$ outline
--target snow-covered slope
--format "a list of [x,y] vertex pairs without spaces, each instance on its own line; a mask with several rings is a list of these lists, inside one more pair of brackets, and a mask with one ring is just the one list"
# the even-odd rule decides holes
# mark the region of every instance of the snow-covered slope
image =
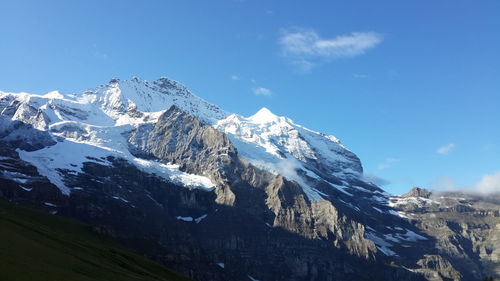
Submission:
[[203,121],[211,124],[222,118],[226,117],[229,114],[217,107],[192,94],[184,86],[177,82],[166,78],[161,78],[153,82],[144,81],[138,78],[134,78],[131,80],[120,81],[122,80],[112,79],[109,84],[102,86],[90,91],[86,91],[76,97],[77,99],[87,104],[99,105],[102,111],[115,120],[116,124],[129,124],[132,122],[141,122],[141,118],[148,118],[147,113],[145,116],[140,113],[158,112],[166,110],[171,106],[175,105],[188,113],[196,116]]
[[[128,160],[144,170],[151,171],[190,186],[212,187],[208,180],[187,175],[179,175],[175,167],[137,158],[130,153],[125,134],[145,123],[155,123],[160,115],[173,105],[227,134],[242,157],[254,165],[284,176],[299,183],[303,188],[310,200],[324,200],[324,194],[313,187],[318,181],[324,182],[346,194],[351,195],[345,189],[350,185],[345,182],[351,178],[362,179],[362,168],[359,159],[335,138],[305,128],[284,117],[277,116],[264,107],[250,118],[228,113],[194,95],[178,82],[164,78],[151,82],[135,78],[129,80],[112,79],[108,84],[76,94],[62,94],[56,91],[41,95],[22,93],[8,93],[0,92],[0,112],[3,120],[16,120],[32,126],[38,130],[48,132],[56,144],[34,151],[21,151],[22,158],[38,167],[40,173],[46,176],[66,194],[70,192],[60,175],[69,171],[79,173],[83,163],[111,156]],[[4,134],[12,134],[2,121]]]
[[327,165],[332,172],[347,175],[359,176],[362,170],[359,159],[340,143],[338,139],[333,136],[328,136],[308,129],[296,124],[289,118],[276,116],[268,108],[262,108],[255,114],[247,118],[234,114],[225,119],[218,121],[215,127],[231,136],[239,149],[240,155],[257,164],[264,161],[273,163],[285,159],[295,159],[303,163],[318,162]]
[[262,108],[255,114],[249,117],[233,114],[224,119],[217,122],[215,126],[218,130],[225,132],[237,148],[240,156],[257,166],[283,175],[301,184],[312,201],[322,199],[321,193],[309,186],[311,181],[324,180],[334,186],[332,178],[339,179],[360,178],[362,174],[362,168],[359,159],[345,147],[333,136],[328,136],[305,128],[295,123],[289,118],[277,116],[266,108]]
[[54,91],[44,95],[21,93],[10,93],[0,92],[1,138],[15,138],[18,132],[11,128],[9,120],[25,123],[40,131],[46,131],[55,143],[42,149],[31,151],[19,150],[20,157],[36,166],[40,174],[45,176],[65,194],[69,194],[71,190],[64,182],[64,174],[81,172],[82,163],[96,161],[105,164],[108,156],[125,159],[148,173],[153,173],[187,187],[198,187],[211,190],[214,186],[208,178],[181,172],[177,166],[134,157],[129,151],[125,134],[140,124],[154,123],[163,112],[174,105],[208,123],[214,123],[219,119],[226,117],[227,113],[190,93],[185,87],[174,81],[164,78],[151,82],[134,78],[128,81],[111,80],[109,84],[77,94],[62,94]]

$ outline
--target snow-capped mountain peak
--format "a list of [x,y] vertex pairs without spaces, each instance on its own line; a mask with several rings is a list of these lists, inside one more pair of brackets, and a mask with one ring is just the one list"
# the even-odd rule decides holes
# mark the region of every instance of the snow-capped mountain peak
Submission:
[[187,112],[199,118],[203,121],[211,124],[215,122],[219,119],[227,117],[229,114],[215,105],[209,103],[193,94],[184,86],[178,82],[164,77],[152,82],[149,82],[136,77],[129,80],[125,80],[113,79],[107,84],[94,89],[88,90],[79,95],[80,100],[100,104],[101,108],[114,120],[118,120],[123,114],[128,112],[128,115],[137,115],[136,112],[157,112],[165,110],[174,105]]
[[[317,192],[307,186],[309,181],[323,180],[327,182],[335,182],[352,177],[361,178],[362,168],[359,159],[339,142],[337,138],[313,131],[296,124],[289,118],[278,116],[265,107],[249,117],[229,113],[191,93],[186,87],[175,81],[164,77],[151,82],[135,77],[129,80],[111,79],[107,84],[75,94],[65,94],[55,91],[44,95],[5,93],[0,93],[0,107],[3,117],[27,123],[40,130],[48,132],[55,137],[69,141],[76,144],[59,143],[49,149],[59,156],[64,152],[59,150],[70,147],[96,154],[102,157],[111,153],[136,163],[142,163],[129,153],[125,133],[146,123],[154,124],[164,112],[174,105],[183,111],[214,127],[227,135],[237,149],[240,156],[256,166],[278,173],[301,184],[311,200],[321,199]],[[26,160],[35,161],[47,171],[82,166],[78,161],[87,161],[86,155],[82,154],[80,158],[60,157],[67,162],[54,162],[41,156],[51,154],[44,151],[30,157],[29,153],[22,154]],[[63,181],[58,181],[52,176],[61,187]]]
[[307,180],[313,180],[335,181],[334,178],[342,178],[361,177],[362,169],[359,159],[339,142],[337,138],[319,133],[296,124],[289,118],[277,116],[268,109],[264,107],[255,114],[249,117],[234,114],[217,122],[214,127],[227,134],[237,149],[240,156],[255,165],[282,175],[301,184],[311,200],[318,200],[322,198],[318,192],[308,186]]
[[265,107],[263,107],[257,112],[253,115],[248,118],[249,121],[250,119],[253,123],[262,124],[275,122],[273,123],[279,122],[280,117],[279,117],[271,112],[270,110]]

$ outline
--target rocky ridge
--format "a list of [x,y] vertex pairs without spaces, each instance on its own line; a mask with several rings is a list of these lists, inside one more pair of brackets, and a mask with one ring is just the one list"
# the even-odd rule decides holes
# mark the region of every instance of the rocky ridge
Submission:
[[423,267],[416,271],[423,273],[430,280],[481,280],[487,277],[500,277],[500,194],[482,194],[467,192],[432,192],[416,187],[406,194],[390,198],[390,204],[400,212],[423,232],[435,240],[435,253],[426,255],[416,263]]

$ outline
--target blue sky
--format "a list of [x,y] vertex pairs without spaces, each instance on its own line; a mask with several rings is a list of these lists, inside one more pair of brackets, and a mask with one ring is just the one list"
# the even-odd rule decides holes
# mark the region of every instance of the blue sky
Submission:
[[500,2],[495,0],[473,1],[448,0],[438,1],[219,1],[0,1],[0,89],[4,91],[22,91],[42,93],[57,89],[66,92],[74,92],[106,83],[112,77],[126,79],[137,76],[148,80],[166,76],[184,83],[197,95],[230,111],[249,116],[265,105],[278,115],[284,115],[309,128],[336,136],[362,159],[365,172],[385,180],[384,188],[392,193],[402,193],[414,186],[437,188],[473,188],[500,189],[500,19]]

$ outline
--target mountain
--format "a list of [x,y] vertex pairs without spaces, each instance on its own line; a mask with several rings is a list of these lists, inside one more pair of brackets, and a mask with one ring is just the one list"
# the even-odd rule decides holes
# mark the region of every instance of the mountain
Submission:
[[[445,276],[453,268],[455,280],[479,280],[490,272],[480,270],[476,275],[466,275],[460,261],[438,251],[436,236],[422,227],[418,220],[409,219],[387,193],[364,177],[360,159],[336,138],[303,127],[286,117],[277,116],[265,107],[250,117],[229,113],[197,97],[177,82],[164,78],[151,82],[134,78],[130,80],[113,79],[107,84],[75,94],[48,93],[44,95],[0,92],[0,195],[56,213],[75,218],[100,228],[135,250],[196,280],[402,280],[431,280],[429,276]],[[427,255],[437,256],[439,262],[424,261]],[[425,197],[418,191],[415,196]]]
[[92,227],[67,218],[52,215],[20,206],[9,202],[4,199],[0,199],[0,249],[0,269],[3,281],[74,280],[127,280],[172,281],[185,281],[189,280],[139,255],[126,250],[113,240],[94,229]]

